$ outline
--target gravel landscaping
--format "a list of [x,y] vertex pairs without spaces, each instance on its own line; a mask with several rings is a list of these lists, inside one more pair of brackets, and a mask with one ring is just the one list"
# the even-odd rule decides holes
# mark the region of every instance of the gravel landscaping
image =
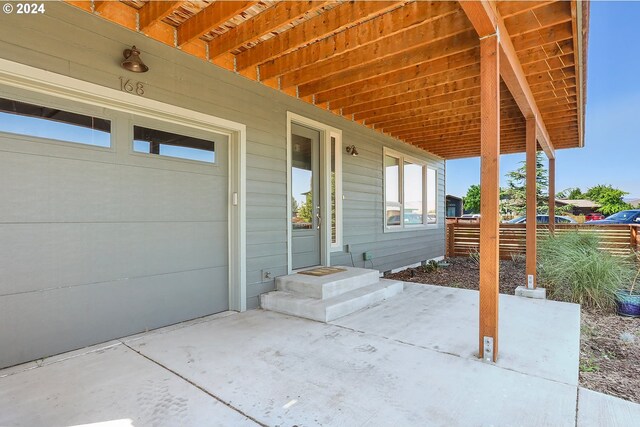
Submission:
[[[580,385],[589,389],[612,395],[635,402],[640,404],[640,319],[622,317],[615,314],[604,313],[583,308],[581,314],[581,340]],[[432,272],[421,268],[412,268],[387,276],[388,278],[410,282],[477,290],[479,285],[479,269],[477,264],[471,257],[447,258],[448,267],[441,267]],[[504,260],[500,262],[500,293],[513,295],[516,287],[525,283],[525,264],[523,259],[512,260]]]

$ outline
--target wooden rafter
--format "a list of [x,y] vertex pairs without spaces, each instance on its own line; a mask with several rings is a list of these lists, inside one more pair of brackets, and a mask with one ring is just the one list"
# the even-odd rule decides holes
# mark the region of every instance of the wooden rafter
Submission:
[[278,3],[240,25],[233,28],[210,41],[209,46],[210,57],[214,59],[222,55],[229,54],[229,52],[238,48],[247,43],[255,41],[267,34],[291,23],[305,14],[310,14],[315,12],[326,5],[330,1],[289,1]]
[[316,16],[289,30],[277,36],[265,41],[250,49],[237,55],[236,59],[237,69],[242,70],[248,67],[257,65],[270,59],[291,51],[299,47],[338,31],[342,28],[352,25],[355,17],[360,20],[364,20],[390,9],[400,6],[403,2],[385,1],[376,1],[372,2],[350,2],[342,4],[321,15]]
[[354,67],[344,71],[333,74],[331,79],[320,79],[298,86],[299,96],[304,96],[346,85],[408,67],[413,65],[433,61],[456,53],[477,48],[477,41],[472,31],[466,31],[443,39],[438,40],[425,46],[419,46],[368,64]]
[[586,16],[579,2],[545,1],[482,1],[436,2],[402,0],[388,1],[303,0],[283,2],[233,1],[194,2],[182,1],[123,1],[94,2],[67,0],[73,5],[171,46],[179,46],[181,50],[327,110],[446,158],[480,155],[480,57],[478,35],[500,34],[501,75],[504,81],[500,89],[501,153],[525,151],[525,117],[536,117],[543,126],[537,130],[538,141],[549,151],[548,140],[558,149],[582,144],[583,66],[580,51],[584,38],[579,21]]
[[415,25],[422,24],[456,10],[453,3],[447,2],[428,3],[424,2],[415,2],[380,15],[360,24],[346,29],[330,37],[325,38],[302,48],[266,62],[260,65],[260,75],[265,80],[279,76],[318,62],[346,53],[385,37],[396,35],[400,32]]
[[203,9],[198,13],[183,23],[178,27],[177,46],[182,46],[189,42],[202,36],[213,29],[218,27],[256,4],[258,1],[216,1]]
[[397,57],[406,51],[418,51],[423,45],[425,50],[438,41],[459,33],[466,32],[466,18],[463,13],[453,13],[436,20],[423,23],[403,31],[402,37],[392,35],[323,61],[309,64],[304,67],[286,74],[282,76],[280,86],[284,88],[296,85],[297,86],[319,79],[324,79],[328,76],[338,73],[342,73],[352,68],[362,67],[368,64],[382,62],[393,56]]
[[181,6],[182,2],[180,1],[161,1],[153,0],[146,3],[139,10],[139,30],[143,31],[155,23],[160,21],[173,13]]

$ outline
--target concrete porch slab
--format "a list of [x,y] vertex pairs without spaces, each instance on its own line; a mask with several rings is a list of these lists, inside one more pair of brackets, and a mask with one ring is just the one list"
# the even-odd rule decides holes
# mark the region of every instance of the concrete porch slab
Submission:
[[0,378],[0,426],[64,426],[100,423],[122,427],[156,425],[174,425],[193,426],[210,425],[227,426],[231,425],[248,426],[256,424],[232,409],[212,398],[206,393],[120,343],[82,353],[75,352],[67,358],[51,361],[40,367],[23,371],[0,371],[0,375],[9,375]]
[[615,397],[582,388],[579,391],[578,408],[577,427],[634,427],[640,425],[640,405]]
[[519,425],[523,419],[535,426],[574,426],[576,387],[531,376],[381,337],[271,312],[251,311],[178,331],[137,340],[131,343],[132,347],[218,396],[230,405],[268,425],[312,425],[335,426],[370,425]]
[[[479,296],[477,291],[428,285],[407,284],[403,293],[371,308],[337,320],[331,323],[359,331],[411,343],[435,350],[456,355],[477,362],[478,322],[478,303]],[[500,336],[498,366],[503,368],[568,384],[577,385],[578,379],[580,325],[580,305],[524,298],[500,294],[499,330]]]
[[[343,318],[341,324],[326,324],[261,310],[209,317],[127,338],[124,343],[112,342],[109,347],[60,356],[41,367],[0,371],[0,425],[72,425],[117,420],[134,425],[250,425],[253,420],[265,425],[282,426],[423,425],[446,426],[492,425],[575,426],[577,385],[544,377],[553,375],[564,378],[555,371],[536,371],[538,365],[519,367],[532,359],[508,356],[531,350],[531,337],[518,335],[529,331],[522,324],[510,332],[507,324],[518,324],[514,317],[557,320],[545,305],[551,302],[509,297],[502,305],[503,338],[501,356],[512,364],[494,365],[480,361],[472,355],[477,336],[470,319],[476,317],[477,292],[408,284],[404,295]],[[555,346],[558,353],[566,352],[566,344],[546,337],[547,348]],[[555,334],[556,326],[535,329],[539,335]],[[443,319],[429,318],[430,309]],[[376,324],[365,325],[367,318]]]

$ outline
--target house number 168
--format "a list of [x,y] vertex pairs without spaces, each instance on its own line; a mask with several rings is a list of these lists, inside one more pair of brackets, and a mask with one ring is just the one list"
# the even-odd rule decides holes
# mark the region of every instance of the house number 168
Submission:
[[132,80],[122,77],[120,77],[121,90],[130,93],[134,93],[140,96],[144,95],[145,91],[144,90],[144,86],[142,82],[130,81]]

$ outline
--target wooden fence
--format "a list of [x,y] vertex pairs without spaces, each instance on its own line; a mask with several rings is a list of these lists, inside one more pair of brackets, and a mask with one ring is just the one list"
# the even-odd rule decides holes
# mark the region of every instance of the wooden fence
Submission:
[[[601,242],[601,248],[615,255],[624,256],[630,255],[633,250],[640,250],[640,226],[623,224],[618,225],[555,224],[556,234],[573,231],[597,233]],[[447,220],[446,252],[448,257],[461,256],[468,256],[471,252],[479,251],[480,235],[479,222],[474,222]],[[526,224],[500,224],[500,259],[510,259],[515,255],[524,255],[526,251]],[[537,229],[538,240],[549,235],[549,227],[545,224],[538,224]]]

